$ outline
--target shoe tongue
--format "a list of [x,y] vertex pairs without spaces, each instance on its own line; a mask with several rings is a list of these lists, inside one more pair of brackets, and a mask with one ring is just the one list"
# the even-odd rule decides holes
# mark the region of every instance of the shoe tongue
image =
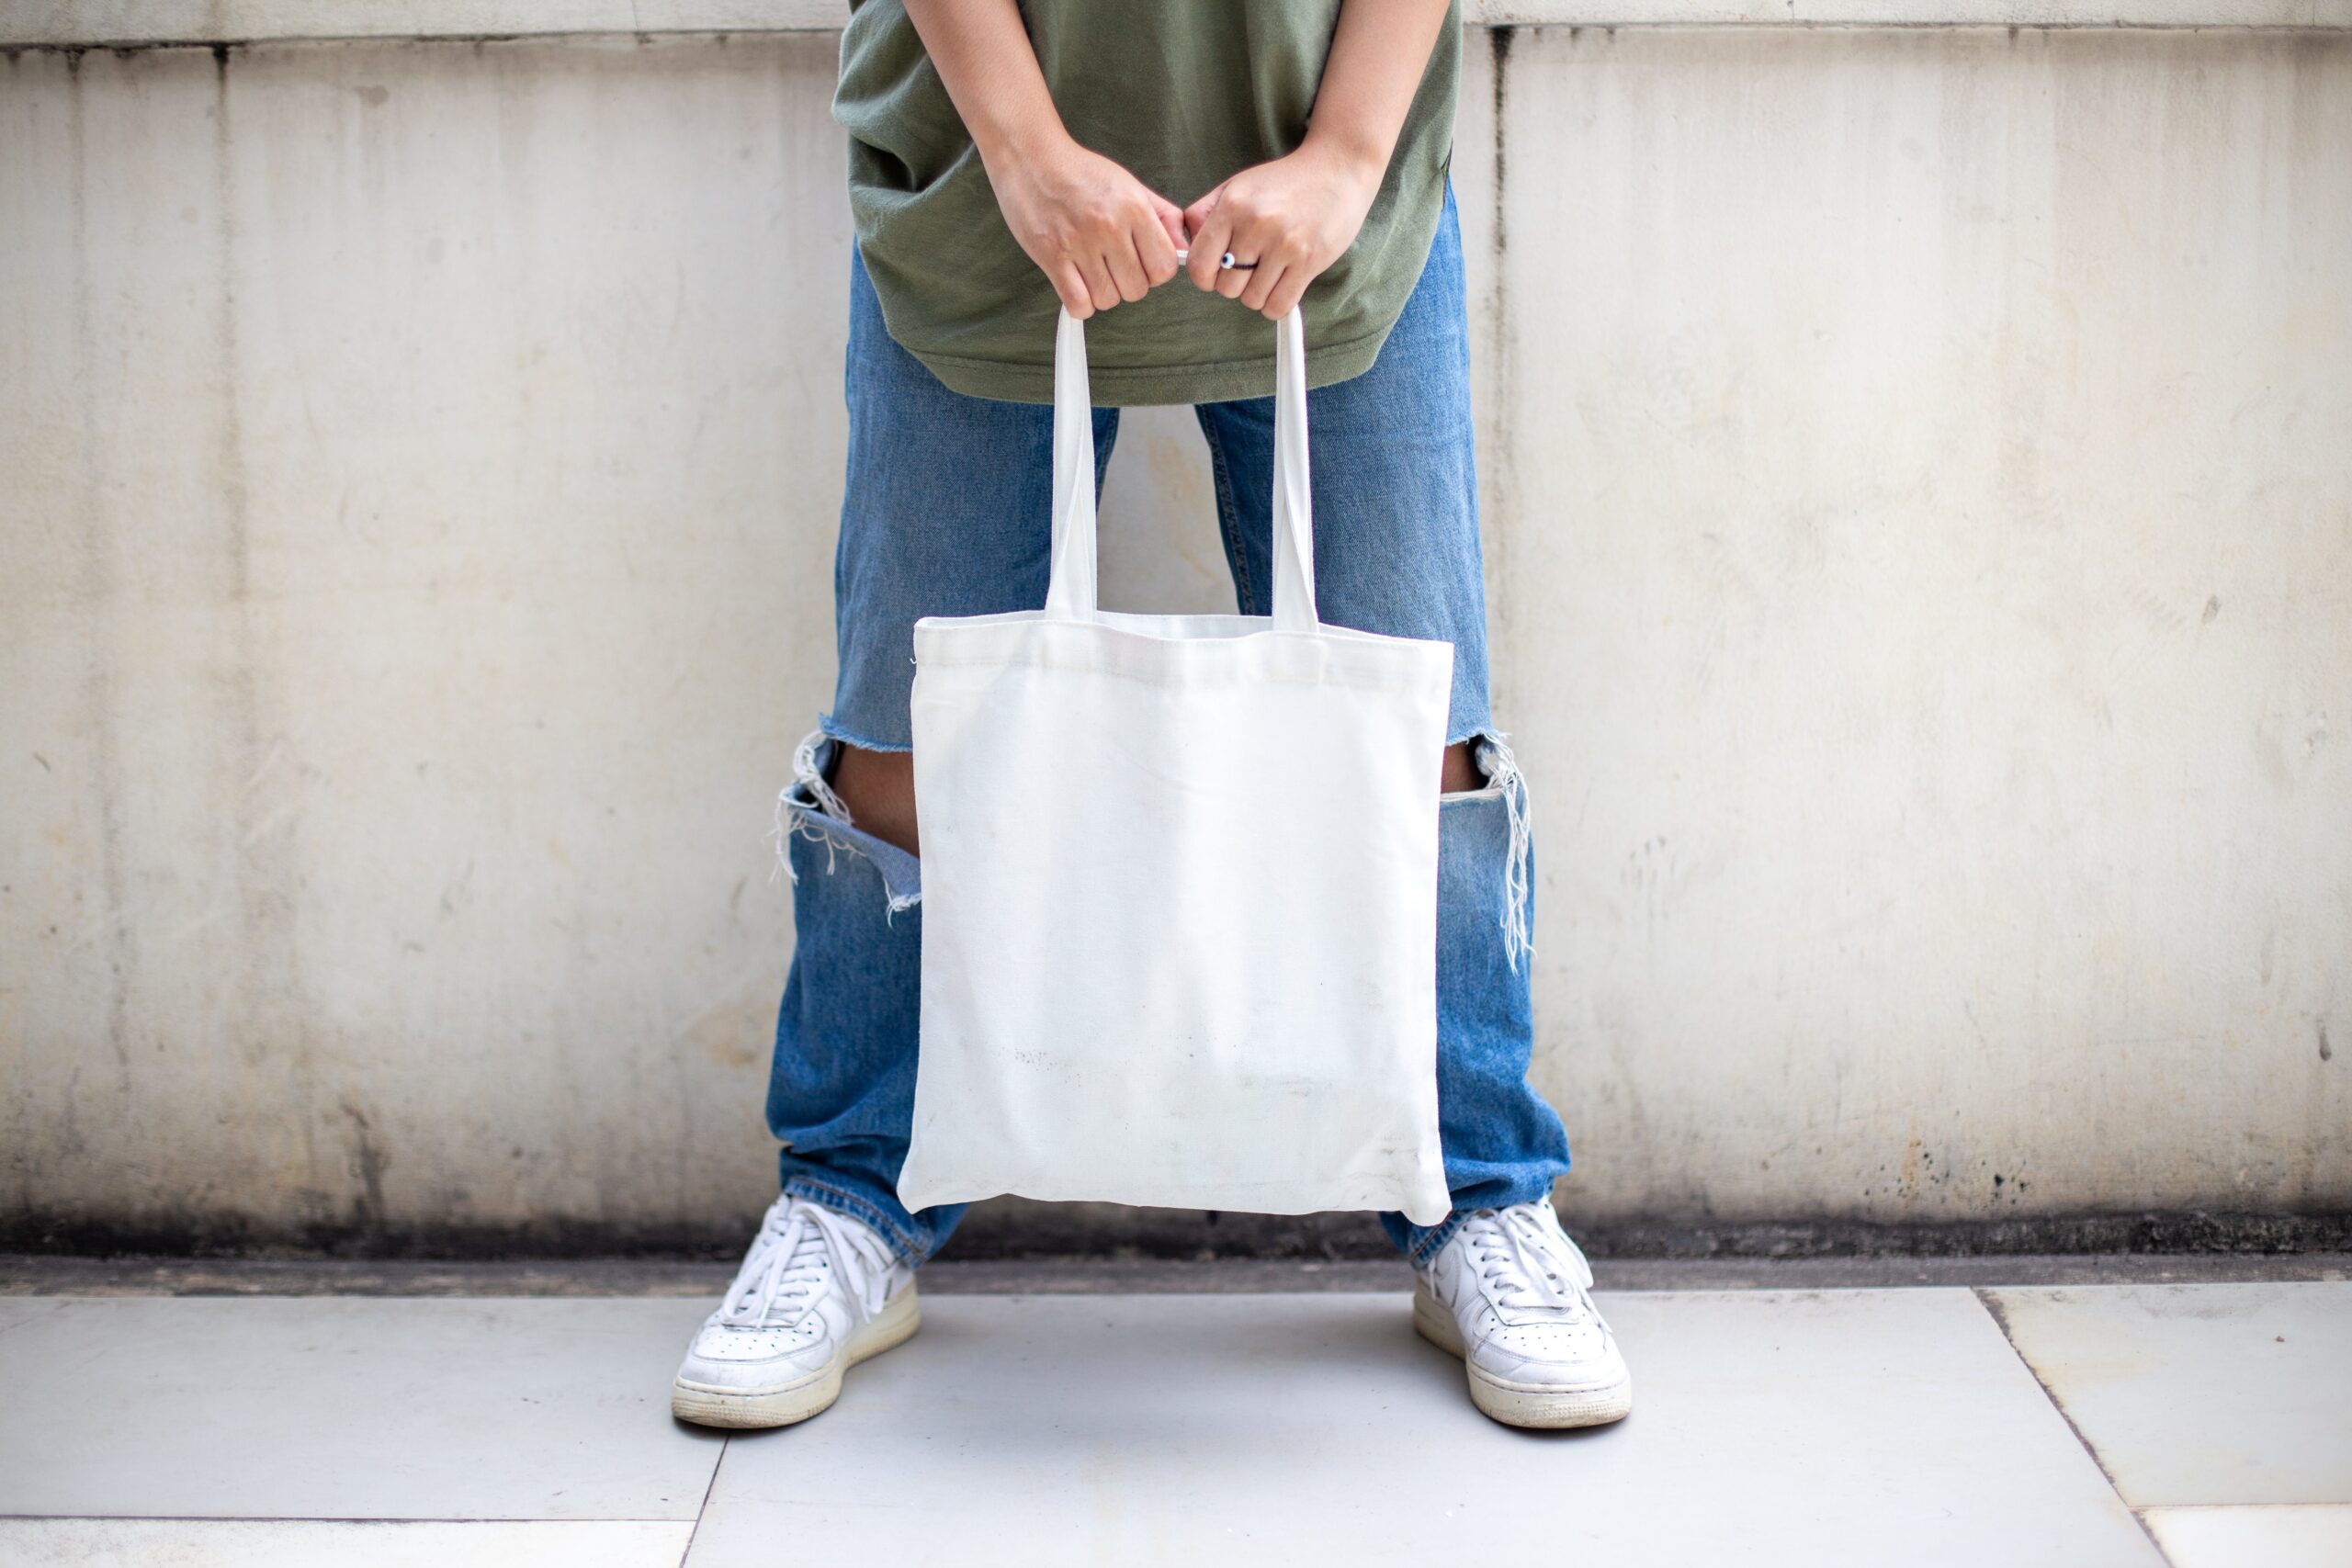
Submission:
[[778,1263],[783,1294],[803,1292],[818,1277],[820,1269],[830,1256],[825,1239],[820,1233],[809,1229],[803,1231],[789,1253]]
[[[811,1306],[828,1252],[824,1235],[813,1227],[803,1226],[786,1252],[783,1251],[786,1237],[784,1226],[771,1230],[775,1254],[768,1259],[761,1272],[774,1289],[757,1320],[762,1326],[786,1326],[796,1321]],[[747,1308],[758,1303],[761,1292],[756,1287],[743,1305]],[[750,1326],[750,1315],[747,1312],[736,1320]]]
[[1540,1278],[1519,1283],[1517,1290],[1498,1291],[1494,1307],[1505,1321],[1521,1324],[1573,1321],[1583,1316],[1582,1302],[1571,1292],[1563,1292],[1547,1279]]
[[1500,1277],[1487,1285],[1496,1311],[1508,1321],[1521,1323],[1581,1315],[1583,1303],[1577,1288],[1580,1283],[1571,1258],[1559,1250],[1550,1231],[1531,1215],[1498,1216],[1492,1232],[1476,1237],[1482,1264],[1489,1259],[1501,1265]]

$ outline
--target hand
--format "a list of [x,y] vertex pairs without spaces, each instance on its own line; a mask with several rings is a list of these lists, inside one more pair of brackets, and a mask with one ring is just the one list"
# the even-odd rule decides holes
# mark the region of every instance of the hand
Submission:
[[[1295,308],[1308,286],[1353,243],[1378,191],[1385,167],[1319,145],[1311,138],[1295,152],[1242,171],[1200,197],[1182,215],[1191,233],[1187,273],[1197,287],[1240,301],[1272,320],[1280,320]],[[1221,256],[1229,251],[1240,265],[1230,270],[1220,267]]]
[[1044,271],[1071,315],[1082,321],[1095,311],[1142,299],[1150,288],[1176,276],[1176,251],[1183,242],[1182,213],[1174,204],[1149,189],[1123,166],[1080,145],[1057,128],[1041,147],[989,162],[988,172],[1007,224],[1023,249]]

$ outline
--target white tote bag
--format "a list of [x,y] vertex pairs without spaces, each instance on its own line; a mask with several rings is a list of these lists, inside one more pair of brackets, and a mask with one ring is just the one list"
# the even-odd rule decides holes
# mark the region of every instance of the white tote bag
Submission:
[[1439,791],[1453,655],[1450,643],[1376,636],[1318,623],[1315,603],[1303,326],[1295,310],[1276,327],[1272,615],[1136,615],[1097,610],[1095,464],[1082,325],[1064,312],[1057,335],[1051,583],[1043,610],[917,622],[911,728],[923,883],[919,1063],[910,1148],[897,1190],[910,1210],[1000,1194],[1259,1213],[1394,1209],[1426,1225],[1449,1213],[1437,1122],[1435,974]]

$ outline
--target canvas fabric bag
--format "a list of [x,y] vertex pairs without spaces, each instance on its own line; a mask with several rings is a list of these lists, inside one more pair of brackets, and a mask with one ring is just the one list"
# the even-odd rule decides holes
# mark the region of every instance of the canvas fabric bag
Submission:
[[911,719],[923,886],[919,1061],[910,1148],[897,1190],[910,1211],[1000,1194],[1260,1213],[1392,1209],[1430,1225],[1451,1212],[1438,1138],[1435,972],[1440,768],[1446,737],[1453,652],[1450,643],[1377,636],[1318,623],[1315,603],[1303,326],[1295,310],[1277,329],[1272,615],[1120,615],[1097,609],[1095,462],[1082,324],[1064,312],[1057,334],[1050,589],[1042,610],[917,622]]

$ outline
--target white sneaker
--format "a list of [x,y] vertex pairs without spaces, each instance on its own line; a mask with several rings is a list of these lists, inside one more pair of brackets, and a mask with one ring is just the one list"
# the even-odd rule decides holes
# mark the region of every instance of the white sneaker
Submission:
[[1611,1333],[1588,1292],[1593,1277],[1584,1256],[1564,1231],[1548,1200],[1472,1213],[1417,1274],[1413,1308],[1414,1326],[1425,1338],[1465,1360],[1472,1402],[1499,1422],[1525,1427],[1575,1427],[1606,1424],[1625,1417],[1632,1406],[1631,1377]]
[[876,1231],[848,1215],[786,1193],[772,1205],[730,1287],[691,1344],[673,1386],[673,1411],[680,1419],[718,1427],[766,1427],[793,1424],[823,1411],[838,1397],[846,1368],[909,1339],[921,1324],[912,1270]]

